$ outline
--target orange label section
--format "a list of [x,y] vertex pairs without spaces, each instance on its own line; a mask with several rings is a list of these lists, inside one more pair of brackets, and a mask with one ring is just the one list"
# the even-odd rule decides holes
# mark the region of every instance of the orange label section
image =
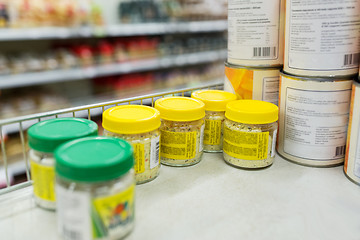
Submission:
[[237,96],[238,96],[238,99],[252,99],[253,91],[253,83],[254,73],[252,70],[244,69],[236,69],[225,66],[225,74],[227,78],[231,83]]

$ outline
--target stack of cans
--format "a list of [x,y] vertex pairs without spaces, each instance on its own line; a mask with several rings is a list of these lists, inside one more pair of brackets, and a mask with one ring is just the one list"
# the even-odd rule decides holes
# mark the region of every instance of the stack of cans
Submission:
[[224,89],[237,95],[239,99],[252,99],[266,101],[278,105],[279,83],[279,75],[283,63],[284,37],[284,0],[228,0],[228,58],[225,64],[225,82]]
[[[357,105],[360,101],[360,84],[353,81],[358,74],[359,70],[360,35],[360,0],[344,0],[330,1],[316,0],[229,0],[228,25],[228,60],[225,67],[225,90],[236,93],[240,98],[262,100],[276,103],[275,96],[278,92],[279,120],[279,128],[277,150],[280,155],[289,160],[303,165],[323,167],[335,166],[343,163],[346,155],[348,160],[345,165],[345,171],[350,178],[354,179],[349,172],[357,172],[357,177],[355,181],[360,182],[360,143],[359,139],[360,109]],[[350,105],[352,109],[348,140],[350,144],[346,147],[348,125],[349,121]],[[353,89],[353,100],[351,105],[352,87]],[[275,79],[280,75],[279,84]],[[274,81],[272,85],[270,78]]]

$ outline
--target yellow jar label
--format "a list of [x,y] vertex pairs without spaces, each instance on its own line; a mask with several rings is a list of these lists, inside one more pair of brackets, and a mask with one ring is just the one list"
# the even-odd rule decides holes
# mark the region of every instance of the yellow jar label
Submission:
[[136,144],[132,144],[134,151],[135,167],[134,165],[135,173],[138,174],[143,173],[145,170],[145,155],[144,148],[145,150],[144,144],[140,143],[134,143]]
[[55,200],[55,192],[54,188],[55,176],[55,171],[53,166],[45,166],[33,161],[30,161],[31,169],[31,175],[33,182],[34,195],[39,198],[45,200],[54,202]]
[[124,191],[110,196],[94,198],[93,203],[94,208],[92,214],[93,234],[94,238],[103,237],[107,234],[108,230],[116,229],[116,228],[125,226],[134,219],[134,193],[135,185],[133,184]]
[[220,120],[214,120],[206,119],[205,122],[204,140],[204,144],[209,145],[219,145],[220,143],[221,135],[222,121]]
[[169,158],[172,159],[183,160],[195,158],[196,154],[197,135],[197,131],[189,132],[173,132],[161,130],[161,157]]
[[224,134],[223,151],[229,155],[236,158],[240,159],[249,160],[259,160],[266,159],[268,154],[268,148],[269,132],[248,132],[236,131],[232,130],[225,126],[224,129]]

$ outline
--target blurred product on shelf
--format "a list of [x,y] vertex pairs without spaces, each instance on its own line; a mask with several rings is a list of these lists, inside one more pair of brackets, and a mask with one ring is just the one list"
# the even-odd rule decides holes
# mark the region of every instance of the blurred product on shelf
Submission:
[[25,52],[17,53],[11,52],[0,53],[0,75],[13,74],[19,74],[29,72],[36,72],[60,69],[67,69],[79,67],[90,67],[98,65],[102,65],[125,62],[125,61],[145,59],[173,55],[205,51],[210,50],[223,49],[227,46],[222,34],[218,35],[208,34],[210,35],[193,36],[188,38],[184,36],[142,37],[118,38],[113,39],[97,40],[93,43],[84,42],[80,44],[72,45],[71,44],[58,46],[55,45],[53,49],[37,52]]
[[0,28],[26,28],[49,27],[69,27],[74,28],[88,26],[101,27],[107,25],[113,25],[119,23],[140,23],[157,22],[180,21],[188,21],[211,20],[226,19],[227,13],[227,0],[166,0],[162,1],[152,0],[117,0],[110,2],[106,1],[102,2],[97,0],[0,0]]
[[56,27],[76,27],[93,25],[94,26],[103,25],[102,14],[102,8],[92,0],[12,0],[0,0],[0,27],[26,28],[41,27],[47,27],[51,26]]
[[121,97],[121,98],[133,96],[135,93],[139,95],[139,89],[141,89],[141,93],[142,95],[158,90],[178,87],[187,85],[190,86],[195,86],[202,82],[204,82],[223,78],[223,68],[221,63],[215,63],[210,65],[191,67],[171,70],[164,72],[164,71],[141,73],[123,75],[115,77],[110,77],[98,78],[94,80],[96,92],[96,95],[104,95],[109,96],[112,92],[117,98]]
[[69,107],[70,105],[68,101],[65,97],[59,95],[54,92],[49,91],[49,89],[38,87],[33,87],[30,91],[23,89],[14,89],[9,91],[5,91],[1,93],[0,100],[0,119],[4,119],[28,114],[33,113],[35,108],[39,112],[43,112],[53,110],[60,108]]
[[227,13],[227,0],[199,0],[195,1],[191,0],[166,0],[162,1],[144,0],[127,0],[119,2],[118,14],[122,23],[158,22],[182,20],[181,21],[187,20],[190,21],[205,20],[226,19]]

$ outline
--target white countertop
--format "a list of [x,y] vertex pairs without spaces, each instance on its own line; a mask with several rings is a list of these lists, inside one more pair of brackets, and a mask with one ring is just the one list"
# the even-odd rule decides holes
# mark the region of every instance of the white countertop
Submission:
[[[254,171],[250,171],[234,168],[224,163],[221,154],[204,154],[201,162],[195,166],[179,168],[162,166],[160,176],[152,182],[137,186],[136,191],[136,225],[134,231],[126,239],[132,240],[145,239],[177,239],[181,240],[196,239],[316,239],[356,239],[360,239],[360,187],[349,181],[344,175],[342,166],[333,168],[312,168],[297,165],[284,160],[277,156],[274,164],[270,168]],[[36,207],[31,196],[32,189],[29,187],[0,196],[0,239],[6,240],[21,239],[47,240],[58,239],[56,232],[56,214]]]

